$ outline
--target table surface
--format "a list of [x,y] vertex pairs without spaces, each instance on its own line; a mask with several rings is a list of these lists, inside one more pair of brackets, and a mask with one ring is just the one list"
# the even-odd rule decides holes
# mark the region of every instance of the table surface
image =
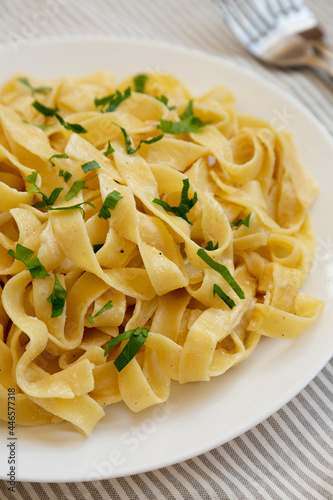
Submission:
[[[331,360],[311,383],[288,404],[275,414],[251,430],[226,444],[190,460],[151,472],[115,479],[81,483],[18,483],[15,495],[7,491],[7,482],[0,482],[0,497],[12,499],[105,499],[209,499],[266,500],[270,499],[301,500],[328,499],[333,497],[333,428],[332,424],[333,404],[333,361]],[[333,80],[323,80],[306,69],[282,71],[266,68],[247,54],[229,32],[213,0],[129,0],[122,2],[115,0],[16,0],[0,0],[0,43],[15,43],[19,36],[23,42],[42,37],[66,36],[81,37],[85,35],[98,37],[108,35],[116,37],[163,41],[178,45],[202,50],[212,54],[230,57],[283,87],[302,101],[333,135]],[[327,43],[333,48],[333,2],[329,0],[309,0],[307,3],[317,16],[325,30]]]

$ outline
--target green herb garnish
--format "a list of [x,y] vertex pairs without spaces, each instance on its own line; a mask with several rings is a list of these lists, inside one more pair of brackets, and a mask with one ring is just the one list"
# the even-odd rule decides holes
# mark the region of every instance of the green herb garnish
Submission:
[[[44,206],[43,208],[48,211],[61,211],[75,209],[80,209],[83,215],[84,218],[85,216],[85,211],[82,207],[82,205],[88,205],[92,207],[93,208],[97,208],[90,202],[85,201],[74,205],[63,207],[58,207]],[[36,207],[37,205],[38,204],[33,205]]]
[[182,218],[187,222],[192,225],[193,223],[189,221],[186,215],[196,203],[198,198],[197,199],[197,194],[195,191],[193,198],[188,198],[188,193],[190,184],[188,178],[183,180],[183,186],[181,194],[181,201],[178,207],[171,206],[166,202],[156,198],[152,201],[155,203],[163,207],[166,211],[171,212],[175,215]]
[[107,156],[115,151],[114,149],[111,145],[110,140],[108,142],[107,150],[102,154],[105,156]]
[[69,191],[66,193],[65,198],[68,201],[72,199],[74,197],[84,188],[87,181],[85,180],[76,180],[72,185]]
[[236,305],[232,298],[227,295],[220,287],[219,285],[215,284],[213,286],[213,296],[218,295],[227,305],[230,309],[231,309],[236,306]]
[[105,219],[107,219],[111,217],[111,210],[114,211],[118,202],[124,197],[118,192],[114,190],[106,196],[106,197],[98,214],[98,217]]
[[243,299],[245,298],[245,294],[235,280],[226,266],[217,262],[208,255],[206,251],[202,247],[197,251],[197,255],[207,264],[213,269],[219,273],[235,292],[239,298]]
[[249,227],[251,212],[243,219],[238,219],[238,220],[234,222],[230,222],[230,226],[233,227],[237,227],[241,225],[243,225],[247,227]]
[[16,249],[16,253],[11,249],[8,250],[8,254],[25,264],[33,279],[34,278],[39,278],[44,279],[49,275],[44,266],[40,262],[37,256],[33,257],[34,251],[18,243],[17,242]]
[[124,138],[127,154],[131,155],[132,154],[136,153],[140,148],[142,143],[149,144],[147,145],[157,142],[163,138],[164,134],[154,137],[150,139],[142,140],[140,140],[139,144],[135,150],[132,146],[132,142],[125,129],[121,127],[120,128],[121,130]]
[[72,131],[76,133],[87,133],[87,131],[84,127],[79,124],[73,124],[66,121],[58,114],[56,112],[54,116],[57,118],[61,125],[62,125],[68,130]]
[[[131,89],[129,86],[124,92],[123,94],[118,90],[113,94],[106,96],[102,98],[95,98],[94,102],[96,107],[101,107],[101,111],[104,112],[112,112],[118,107],[120,103],[127,99],[131,94]],[[107,109],[103,109],[103,108],[108,105]]]
[[25,85],[31,90],[32,90],[32,93],[43,93],[51,91],[53,89],[50,87],[34,87],[30,84],[29,80],[25,77],[21,77],[16,79]]
[[211,122],[212,120],[207,121],[203,121],[197,116],[193,112],[193,100],[190,100],[188,105],[184,112],[180,116],[180,121],[175,122],[168,120],[160,119],[160,124],[156,127],[166,133],[173,134],[178,134],[194,132],[200,132],[203,127]]
[[55,166],[55,164],[52,160],[53,158],[62,159],[67,159],[70,157],[67,154],[63,153],[64,154],[56,154],[50,157],[49,160],[53,167]]
[[67,183],[70,179],[72,177],[72,173],[71,173],[68,171],[61,169],[59,172],[59,176],[64,178],[65,182]]
[[33,171],[32,173],[25,178],[26,182],[30,183],[31,184],[35,184],[37,180],[38,173],[37,171]]
[[57,276],[55,274],[55,281],[53,290],[52,294],[46,299],[51,303],[52,307],[52,311],[51,318],[54,318],[60,316],[63,312],[64,307],[67,295],[67,293],[59,281]]
[[212,240],[210,240],[207,244],[205,248],[206,250],[211,251],[215,250],[219,248],[219,244],[218,242],[214,245]]
[[101,248],[103,247],[103,244],[97,244],[93,245],[94,254],[95,253],[97,253],[100,249]]
[[146,92],[145,91],[145,86],[148,79],[148,76],[144,74],[139,74],[133,79],[134,87],[135,92],[142,93]]
[[101,168],[99,164],[94,160],[91,161],[86,163],[80,166],[85,174],[93,170],[95,170]]
[[59,108],[58,107],[54,108],[47,107],[43,105],[43,104],[36,100],[32,103],[32,105],[37,111],[45,116],[50,117],[54,116],[59,110]]
[[88,320],[92,326],[94,323],[94,318],[95,318],[101,314],[105,311],[111,309],[113,306],[112,302],[110,299],[97,313],[93,316],[88,317]]
[[129,340],[117,358],[115,359],[114,364],[119,372],[131,361],[143,345],[148,337],[149,329],[147,328],[137,328],[132,330],[126,331],[114,338],[106,344],[105,349],[104,355],[106,356],[108,352],[111,348],[124,340],[129,339]]
[[155,98],[159,101],[161,102],[167,106],[169,110],[173,110],[176,109],[176,106],[168,106],[168,102],[169,98],[164,95],[160,96],[156,96]]
[[48,128],[54,126],[54,123],[49,123],[51,124],[31,124],[34,126],[44,131]]
[[52,205],[54,204],[63,188],[59,187],[54,189],[49,197],[48,197],[43,193],[42,193],[40,189],[36,184],[37,177],[38,173],[37,171],[33,171],[32,174],[28,175],[25,180],[29,183],[33,184],[27,190],[28,192],[36,194],[40,194],[42,197],[43,201],[35,203],[33,206],[37,208],[41,207],[46,208],[44,207]]

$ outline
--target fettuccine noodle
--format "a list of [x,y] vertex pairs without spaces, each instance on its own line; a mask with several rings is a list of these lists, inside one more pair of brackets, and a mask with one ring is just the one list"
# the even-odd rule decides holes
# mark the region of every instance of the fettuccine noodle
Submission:
[[[3,86],[0,97],[0,264],[1,268],[0,339],[0,419],[7,420],[7,392],[10,387],[16,390],[16,424],[38,425],[68,421],[87,437],[104,414],[104,407],[122,400],[134,413],[167,400],[172,379],[180,382],[209,381],[247,358],[253,352],[261,336],[289,339],[299,336],[320,315],[325,303],[299,291],[312,265],[315,243],[308,211],[318,191],[315,181],[300,163],[290,136],[274,129],[267,121],[236,114],[234,98],[229,89],[221,85],[194,99],[187,88],[171,74],[136,75],[116,85],[112,74],[102,72],[80,78],[60,78],[43,82],[18,74]],[[124,361],[130,350],[136,351]]]

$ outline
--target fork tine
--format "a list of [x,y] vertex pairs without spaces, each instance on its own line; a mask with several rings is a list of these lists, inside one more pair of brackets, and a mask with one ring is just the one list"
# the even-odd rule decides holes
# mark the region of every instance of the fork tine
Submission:
[[231,4],[229,0],[224,1],[222,0],[218,0],[218,5],[223,15],[225,21],[230,28],[234,33],[239,38],[242,43],[247,44],[258,38],[258,34],[255,30],[254,27],[239,9],[239,4],[244,0],[237,0],[237,6],[235,3]]
[[244,14],[252,20],[252,22],[256,23],[256,27],[258,32],[262,35],[266,34],[268,29],[269,31],[272,27],[272,22],[269,22],[267,18],[263,15],[259,8],[258,3],[254,0],[248,0],[248,2],[242,2],[240,6]]

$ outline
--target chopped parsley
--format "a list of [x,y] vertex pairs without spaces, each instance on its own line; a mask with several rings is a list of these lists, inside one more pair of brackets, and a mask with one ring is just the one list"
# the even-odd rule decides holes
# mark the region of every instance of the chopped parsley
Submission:
[[29,81],[26,77],[19,77],[21,78],[17,78],[17,80],[29,88],[32,92],[33,93],[45,93],[50,91],[53,89],[50,87],[33,87]]
[[166,202],[156,198],[152,201],[162,207],[167,211],[172,213],[177,216],[183,218],[187,222],[192,225],[193,223],[189,221],[186,215],[196,203],[198,198],[197,199],[197,194],[195,191],[193,198],[190,199],[188,196],[189,187],[190,185],[188,177],[187,179],[183,179],[183,186],[181,194],[181,201],[178,207],[171,206]]
[[168,106],[168,97],[164,96],[166,95],[160,95],[162,96],[157,96],[154,98],[161,102],[168,107],[169,110],[173,110],[176,109],[176,106]]
[[[101,107],[101,112],[112,112],[118,107],[120,103],[127,99],[131,94],[131,89],[129,86],[124,92],[123,94],[118,90],[113,94],[106,96],[102,98],[95,98],[94,102],[96,107],[97,108]],[[106,109],[104,107],[108,106]]]
[[58,114],[56,112],[54,115],[58,120],[62,126],[63,126],[68,130],[72,131],[76,133],[87,133],[87,131],[84,127],[79,124],[73,124],[66,121]]
[[111,309],[113,306],[112,302],[110,299],[94,316],[90,316],[89,315],[88,320],[92,326],[94,323],[94,318],[95,318],[101,314],[105,311]]
[[[85,216],[85,211],[82,207],[82,205],[88,205],[92,207],[93,208],[97,208],[90,202],[86,201],[74,205],[63,207],[54,207],[46,206],[42,207],[44,208],[48,211],[61,211],[75,209],[80,209],[83,215],[84,218]],[[37,204],[33,205],[36,206]]]
[[124,197],[118,192],[119,191],[114,190],[106,196],[106,197],[98,214],[99,219],[100,218],[107,219],[111,217],[111,210],[114,211],[118,202]]
[[80,166],[85,174],[93,170],[97,170],[97,169],[101,168],[99,164],[94,160],[91,161],[86,163]]
[[64,178],[65,182],[68,183],[68,182],[72,176],[72,172],[71,174],[69,171],[61,169],[59,172],[59,176]]
[[8,250],[8,254],[25,264],[33,279],[34,278],[39,278],[44,279],[49,275],[44,266],[40,262],[37,256],[33,257],[34,251],[18,243],[17,242],[16,249],[16,253],[11,249]]
[[40,189],[37,185],[36,183],[38,172],[33,170],[32,174],[28,175],[25,180],[27,180],[25,181],[32,184],[27,190],[28,192],[36,194],[40,194],[42,197],[43,201],[35,203],[33,206],[37,208],[49,206],[54,204],[63,188],[59,187],[54,189],[49,197],[48,197],[43,193],[42,193]]
[[[49,197],[40,191],[40,189],[35,183],[37,178],[38,172],[34,171],[30,175],[26,177],[26,181],[33,184],[26,191],[33,193],[40,194],[42,197],[42,201],[36,202],[33,206],[36,208],[43,208],[48,211],[78,209],[82,211],[83,216],[85,216],[85,212],[81,205],[86,204],[94,208],[96,207],[90,202],[84,202],[70,206],[66,207],[52,207],[53,203],[54,204],[63,188],[59,187],[54,189]],[[75,196],[89,179],[85,181],[75,181],[67,194],[66,193],[65,199],[68,201]],[[68,172],[64,172],[64,179],[68,181],[72,174]],[[59,175],[62,175],[60,170]],[[82,183],[78,184],[75,183]]]
[[132,154],[136,153],[140,148],[142,143],[148,144],[148,145],[156,142],[162,139],[164,135],[165,134],[161,134],[157,136],[150,139],[142,140],[140,140],[139,144],[135,150],[132,146],[132,142],[131,139],[124,128],[120,127],[121,130],[124,138],[127,154],[131,155]]
[[160,124],[156,127],[161,130],[165,133],[174,134],[178,134],[194,132],[200,132],[205,125],[211,123],[211,120],[207,121],[203,121],[197,116],[193,112],[193,100],[190,100],[187,107],[184,112],[180,116],[180,121],[175,122],[168,120],[160,119]]
[[210,240],[207,244],[205,248],[205,250],[211,251],[215,250],[219,248],[219,244],[218,242],[214,245],[212,240]]
[[67,159],[70,157],[67,154],[63,153],[64,154],[56,154],[50,157],[49,160],[53,167],[55,166],[55,164],[52,160],[53,158],[62,159]]
[[59,109],[58,107],[54,108],[47,107],[43,105],[43,104],[36,100],[31,105],[40,113],[47,117],[51,117],[55,115]]
[[37,180],[38,173],[37,171],[33,171],[32,173],[25,178],[26,182],[30,183],[31,184],[35,184]]
[[239,298],[243,299],[245,298],[245,294],[235,280],[226,266],[217,262],[208,255],[206,251],[202,247],[197,251],[197,255],[207,264],[213,269],[219,273],[230,286],[238,296]]
[[126,331],[116,337],[112,339],[106,344],[105,349],[104,355],[106,356],[111,348],[124,340],[129,339],[129,340],[121,352],[115,360],[114,364],[119,372],[131,361],[143,345],[148,337],[149,329],[147,328],[137,328],[135,329]]
[[133,79],[134,87],[135,92],[142,93],[144,93],[147,80],[148,80],[148,76],[145,74],[139,74]]
[[226,294],[221,288],[219,285],[215,284],[213,286],[213,296],[218,295],[227,305],[231,310],[236,305],[233,299]]
[[110,140],[108,142],[107,150],[102,154],[105,156],[107,156],[115,151],[114,149],[111,145]]
[[67,295],[67,293],[59,281],[58,277],[55,274],[55,279],[53,291],[51,295],[47,298],[47,301],[51,303],[52,307],[51,319],[60,316],[63,312],[64,307]]
[[74,197],[84,188],[87,181],[88,180],[76,180],[72,185],[69,191],[66,193],[65,198],[68,201],[72,199]]
[[93,245],[94,254],[95,253],[97,253],[103,246],[103,244],[97,244]]
[[238,220],[234,222],[230,222],[230,226],[233,227],[237,227],[241,225],[243,225],[247,227],[249,227],[251,212],[243,219],[238,219]]

